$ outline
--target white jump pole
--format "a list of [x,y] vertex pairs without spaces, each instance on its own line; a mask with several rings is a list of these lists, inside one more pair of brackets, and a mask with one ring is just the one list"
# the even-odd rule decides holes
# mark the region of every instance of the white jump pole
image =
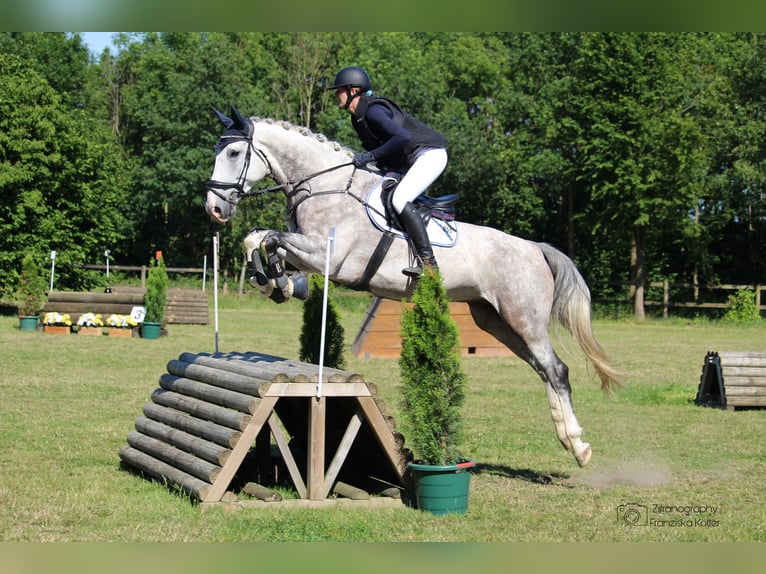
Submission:
[[53,291],[54,277],[55,267],[56,251],[52,250],[50,254],[51,263],[50,284],[50,291]]
[[218,263],[219,241],[219,234],[217,233],[213,237],[213,259],[214,277],[213,281],[214,295],[213,297],[214,301],[214,318],[215,340],[215,352],[218,353],[219,349],[219,339],[218,294]]
[[324,272],[324,286],[321,331],[320,340],[320,348],[317,393],[317,399],[321,398],[322,394],[322,384],[324,365],[324,358],[326,327],[326,319],[328,303],[329,275],[329,271],[330,257],[334,250],[336,228],[331,226],[327,241],[326,258]]
[[206,289],[206,284],[207,258],[207,254],[205,254],[203,258],[203,266],[202,287],[203,293]]

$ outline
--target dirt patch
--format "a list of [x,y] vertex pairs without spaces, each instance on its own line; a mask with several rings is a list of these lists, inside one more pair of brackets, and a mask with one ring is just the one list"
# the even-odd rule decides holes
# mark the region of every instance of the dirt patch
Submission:
[[670,484],[675,479],[667,465],[657,461],[645,461],[635,460],[621,463],[615,468],[607,469],[589,470],[578,476],[572,478],[572,482],[586,485],[594,488],[603,489],[618,485],[629,485],[641,487],[656,487]]

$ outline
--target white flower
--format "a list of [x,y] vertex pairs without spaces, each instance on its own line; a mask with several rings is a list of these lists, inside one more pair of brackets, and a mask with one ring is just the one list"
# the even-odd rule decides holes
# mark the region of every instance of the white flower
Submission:
[[131,328],[137,326],[137,323],[131,316],[127,315],[111,314],[106,320],[106,325],[111,327],[126,328]]
[[56,325],[71,326],[72,322],[69,314],[61,314],[57,312],[49,312],[45,314],[43,321],[45,325]]
[[89,313],[81,314],[77,322],[78,326],[84,326],[93,327],[102,326],[103,324],[102,318],[100,314]]

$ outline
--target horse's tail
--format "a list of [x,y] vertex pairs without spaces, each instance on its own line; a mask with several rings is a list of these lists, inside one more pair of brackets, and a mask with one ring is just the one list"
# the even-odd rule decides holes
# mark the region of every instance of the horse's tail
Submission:
[[560,251],[548,244],[538,243],[554,277],[554,287],[553,304],[551,313],[572,335],[594,368],[601,381],[601,388],[608,393],[621,386],[623,376],[612,364],[593,333],[591,318],[591,301],[589,288],[573,261]]

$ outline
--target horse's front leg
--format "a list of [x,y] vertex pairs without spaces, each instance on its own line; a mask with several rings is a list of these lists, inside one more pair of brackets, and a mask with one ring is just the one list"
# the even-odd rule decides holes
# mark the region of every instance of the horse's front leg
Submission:
[[[284,256],[280,254],[282,246],[279,240],[280,233],[275,231],[255,229],[248,234],[244,241],[246,251],[248,276],[250,284],[258,289],[264,295],[278,303],[282,303],[293,297],[305,300],[308,295],[308,281],[306,277],[300,270],[288,275],[285,270]],[[266,260],[266,268],[262,266],[259,250],[263,253]]]

